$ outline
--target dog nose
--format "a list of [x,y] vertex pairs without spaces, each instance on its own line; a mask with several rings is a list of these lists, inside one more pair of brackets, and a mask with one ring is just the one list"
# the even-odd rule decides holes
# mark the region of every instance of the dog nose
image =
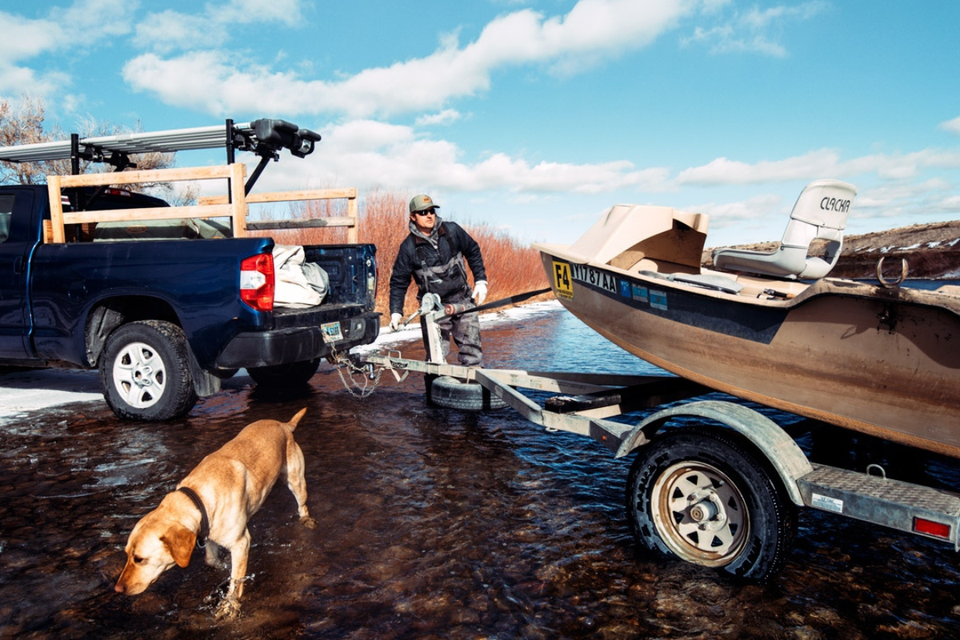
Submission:
[[119,582],[114,587],[115,592],[120,593],[125,593],[126,589],[124,585]]

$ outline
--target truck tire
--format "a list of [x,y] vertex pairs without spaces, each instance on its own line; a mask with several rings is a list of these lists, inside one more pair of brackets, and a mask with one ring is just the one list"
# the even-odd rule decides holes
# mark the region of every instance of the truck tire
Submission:
[[478,383],[474,382],[465,382],[449,376],[439,376],[428,382],[430,386],[427,394],[428,402],[439,407],[469,411],[478,411],[500,409],[507,406],[505,402],[497,396],[492,394]]
[[100,383],[106,401],[117,416],[126,419],[150,421],[161,421],[184,416],[195,406],[197,399],[190,370],[190,355],[182,328],[166,321],[148,320],[124,324],[113,331],[107,339],[99,366]]
[[640,545],[660,556],[674,556],[692,563],[723,570],[738,577],[763,582],[778,573],[792,547],[797,525],[796,508],[787,498],[778,478],[739,439],[717,429],[688,428],[668,431],[649,444],[639,448],[629,474],[626,493],[628,517],[632,533]]
[[247,372],[257,385],[269,389],[278,389],[302,386],[308,383],[318,370],[320,363],[320,359],[304,361],[265,367],[248,368]]

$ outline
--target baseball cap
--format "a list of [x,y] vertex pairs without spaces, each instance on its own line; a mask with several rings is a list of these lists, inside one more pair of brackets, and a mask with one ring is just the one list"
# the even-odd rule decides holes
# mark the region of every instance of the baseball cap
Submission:
[[440,208],[428,195],[421,194],[416,196],[409,202],[409,208],[411,214],[433,208]]

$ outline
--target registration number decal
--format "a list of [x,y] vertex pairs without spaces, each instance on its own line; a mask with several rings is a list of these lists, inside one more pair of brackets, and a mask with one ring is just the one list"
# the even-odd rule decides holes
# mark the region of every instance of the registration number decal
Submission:
[[581,265],[572,265],[572,275],[574,280],[580,281],[605,290],[615,294],[619,293],[618,279],[611,274],[606,273],[594,268]]

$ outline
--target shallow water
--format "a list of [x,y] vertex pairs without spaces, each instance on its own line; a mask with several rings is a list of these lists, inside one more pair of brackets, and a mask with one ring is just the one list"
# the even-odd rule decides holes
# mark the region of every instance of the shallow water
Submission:
[[[546,433],[509,410],[476,415],[424,406],[422,380],[413,376],[399,385],[385,374],[375,394],[362,400],[345,391],[336,372],[324,366],[305,392],[268,398],[243,384],[203,401],[187,419],[161,425],[118,422],[101,401],[50,409],[0,429],[0,637],[49,638],[557,638],[942,638],[960,635],[960,608],[956,600],[960,557],[948,546],[816,512],[802,512],[800,536],[783,572],[767,586],[741,583],[693,565],[650,559],[636,548],[625,519],[623,493],[630,460],[616,460],[601,446],[581,436]],[[305,405],[309,411],[295,434],[306,456],[309,510],[321,525],[313,531],[298,524],[294,499],[279,485],[249,525],[253,542],[241,618],[218,624],[212,615],[229,570],[206,567],[198,551],[189,568],[168,570],[145,594],[130,598],[113,592],[129,530],[202,458],[256,418],[288,418]],[[559,310],[484,332],[487,367],[644,373],[652,369],[592,333],[567,313]],[[869,461],[883,462],[891,476],[918,475],[948,487],[960,487],[960,464],[850,438],[826,447],[860,470]],[[403,355],[423,357],[418,345],[407,345]],[[801,441],[807,449],[819,445],[808,437]]]

